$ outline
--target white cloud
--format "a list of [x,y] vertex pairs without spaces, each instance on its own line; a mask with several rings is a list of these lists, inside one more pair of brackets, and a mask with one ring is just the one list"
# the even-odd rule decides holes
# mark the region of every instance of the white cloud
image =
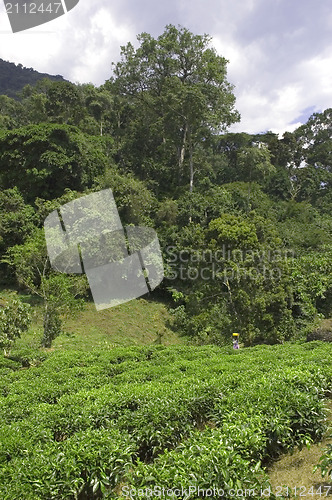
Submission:
[[[92,82],[96,85],[102,85],[105,80],[111,76],[111,65],[112,61],[117,59],[120,45],[133,36],[127,26],[118,22],[109,10],[103,7],[97,11],[91,10],[85,20],[85,22],[88,18],[88,23],[83,24],[71,35],[70,30],[65,32],[59,51],[60,57],[65,45],[69,47],[65,66],[67,69],[66,77],[72,81],[82,83]],[[88,34],[88,44],[87,41],[87,32]]]

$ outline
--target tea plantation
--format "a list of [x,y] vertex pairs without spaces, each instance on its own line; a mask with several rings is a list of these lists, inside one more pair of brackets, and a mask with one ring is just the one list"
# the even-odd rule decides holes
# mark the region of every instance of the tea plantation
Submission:
[[[324,402],[331,394],[332,368],[332,345],[318,342],[272,346],[260,346],[234,351],[230,348],[175,346],[159,346],[121,347],[105,350],[97,349],[89,352],[70,350],[50,352],[37,351],[22,363],[22,359],[1,359],[0,499],[7,500],[153,498],[193,499],[204,497],[217,498],[262,497],[262,491],[270,485],[264,467],[272,459],[298,445],[302,446],[321,438],[327,426]],[[331,460],[326,455],[325,462],[327,469]]]

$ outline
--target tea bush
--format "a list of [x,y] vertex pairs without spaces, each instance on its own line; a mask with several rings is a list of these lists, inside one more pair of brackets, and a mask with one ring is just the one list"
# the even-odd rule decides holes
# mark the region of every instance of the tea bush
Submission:
[[[332,345],[316,342],[312,344],[287,344],[276,346],[261,346],[235,351],[230,348],[176,346],[167,348],[163,346],[122,348],[109,350],[50,352],[36,364],[22,369],[20,361],[2,360],[3,375],[0,381],[0,498],[13,500],[122,498],[130,488],[192,488],[189,498],[196,498],[193,488],[242,489],[264,487],[268,483],[263,464],[284,452],[320,439],[325,431],[327,423],[324,401],[331,391],[332,372],[331,363]],[[174,493],[173,498],[183,498],[180,494]]]
[[[332,443],[330,443],[326,448],[317,465],[314,470],[320,469],[322,473],[322,476],[328,478],[326,479],[332,481]],[[332,438],[332,435],[329,437]]]

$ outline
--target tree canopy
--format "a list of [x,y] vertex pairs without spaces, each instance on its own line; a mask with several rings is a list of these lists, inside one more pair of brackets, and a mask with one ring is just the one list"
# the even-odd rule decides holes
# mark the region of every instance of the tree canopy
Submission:
[[[239,115],[235,108],[235,98],[232,85],[227,81],[227,60],[217,54],[214,48],[210,46],[211,37],[204,35],[195,35],[185,28],[168,25],[163,34],[156,39],[147,33],[143,33],[137,37],[140,45],[136,51],[131,43],[121,48],[121,61],[114,66],[114,77],[105,85],[120,96],[131,134],[128,140],[126,151],[130,150],[137,160],[142,162],[146,148],[150,148],[151,161],[161,164],[161,168],[173,171],[165,173],[165,177],[175,183],[179,181],[188,185],[193,190],[195,171],[199,168],[200,148],[212,135],[220,132],[239,119]],[[140,165],[135,162],[132,166],[138,174]]]

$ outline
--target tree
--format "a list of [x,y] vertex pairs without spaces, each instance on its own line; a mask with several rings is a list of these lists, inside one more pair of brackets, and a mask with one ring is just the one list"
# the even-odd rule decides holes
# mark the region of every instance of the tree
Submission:
[[327,245],[319,250],[319,252],[310,250],[293,261],[290,274],[293,284],[295,299],[295,304],[300,321],[303,323],[307,320],[309,324],[315,320],[318,312],[326,312],[328,317],[332,311],[332,249],[331,245]]
[[19,128],[0,135],[0,187],[4,190],[16,185],[26,200],[33,201],[37,196],[51,199],[62,195],[67,187],[79,191],[92,186],[95,177],[103,172],[108,163],[108,159],[103,152],[102,147],[98,138],[89,137],[73,126],[52,124],[38,124]]
[[[82,93],[83,93],[85,105],[90,118],[94,119],[98,128],[98,132],[100,136],[103,136],[105,126],[105,122],[108,118],[111,113],[112,107],[112,95],[106,89],[100,88],[96,88],[91,84],[85,84],[80,87]],[[81,122],[80,127],[81,128],[83,124]]]
[[64,274],[54,272],[50,267],[43,230],[39,229],[22,245],[17,245],[9,249],[7,256],[2,260],[13,267],[17,279],[20,285],[25,287],[31,293],[40,297],[43,301],[44,309],[43,332],[42,346],[51,348],[52,340],[61,333],[62,320],[61,316],[71,314],[83,307],[83,299],[81,298],[86,292],[88,285],[85,275],[71,276]]
[[252,212],[247,215],[225,213],[208,224],[207,229],[194,222],[180,230],[176,237],[174,245],[168,249],[166,256],[166,283],[171,284],[173,295],[181,296],[182,303],[175,310],[175,325],[181,332],[192,337],[199,342],[223,344],[228,343],[233,331],[241,332],[241,339],[247,345],[262,342],[275,343],[290,339],[295,333],[295,324],[292,314],[292,303],[293,299],[287,252],[283,246],[272,221]]
[[[0,192],[0,260],[9,247],[19,244],[22,244],[27,237],[35,230],[36,215],[32,206],[25,204],[24,200],[18,189],[15,187]],[[12,281],[13,277],[10,275],[8,267],[0,263],[0,271],[1,281],[8,284],[8,281]]]
[[60,82],[53,82],[47,90],[45,107],[47,114],[52,122],[69,124],[78,126],[86,111],[84,105],[81,92],[77,86],[67,81],[62,81]]
[[29,305],[25,304],[15,296],[14,296],[4,305],[0,309],[0,346],[4,351],[5,356],[9,355],[11,349],[17,338],[20,338],[21,334],[29,328],[31,321],[31,316],[29,311],[30,307]]
[[[235,99],[232,85],[227,81],[226,72],[227,60],[217,54],[214,48],[210,47],[211,38],[206,35],[195,35],[185,28],[168,25],[162,35],[155,39],[145,32],[137,37],[141,45],[136,51],[131,43],[121,48],[121,61],[115,65],[114,76],[110,81],[109,86],[126,100],[131,111],[129,115],[128,127],[130,131],[129,146],[139,162],[135,167],[138,172],[145,160],[145,155],[150,154],[155,161],[170,165],[173,170],[170,178],[174,185],[180,181],[189,184],[189,190],[193,191],[195,170],[199,167],[196,163],[197,145],[206,142],[214,134],[223,130],[231,124],[239,120],[239,113],[234,109]],[[185,164],[189,172],[184,175]]]
[[271,163],[269,151],[265,145],[261,143],[240,150],[238,154],[238,167],[242,174],[244,180],[247,180],[248,184],[248,205],[247,210],[250,211],[250,202],[251,186],[252,182],[258,180],[266,175],[275,171],[275,167]]
[[22,196],[17,187],[4,190],[0,193],[0,256],[8,247],[23,243],[24,239],[34,231],[36,219],[34,210],[32,206],[25,204]]
[[5,95],[0,95],[0,129],[12,129],[22,124],[23,107],[21,103]]
[[295,130],[294,135],[301,149],[302,156],[301,161],[294,173],[294,179],[298,186],[298,201],[307,200],[314,205],[323,206],[327,213],[331,211],[332,160],[332,107],[321,113],[314,113],[309,119],[307,123]]

